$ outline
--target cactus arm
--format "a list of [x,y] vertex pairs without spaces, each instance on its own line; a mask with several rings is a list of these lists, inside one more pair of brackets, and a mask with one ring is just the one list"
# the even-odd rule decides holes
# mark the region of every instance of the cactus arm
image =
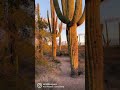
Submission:
[[55,21],[55,13],[54,9],[53,0],[50,0],[50,4],[51,14],[51,23],[52,33],[54,33],[54,29],[55,25],[54,27]]
[[62,29],[62,21],[59,25],[59,33],[55,36],[58,37],[61,35]]
[[73,23],[73,24],[78,22],[80,18],[79,18],[82,14],[82,0],[76,0],[75,5],[75,9],[73,18],[71,23]]
[[58,2],[58,0],[53,0],[53,2],[55,9],[56,13],[58,17],[63,23],[67,24],[71,21],[69,19],[62,15]]
[[74,0],[67,0],[67,5],[68,15],[67,15],[69,20],[71,21],[73,17],[74,13]]
[[66,16],[67,8],[67,1],[65,0],[61,0],[62,7],[63,15]]
[[48,24],[50,32],[51,33],[52,32],[50,22],[49,17],[49,13],[47,9],[47,14]]
[[85,20],[85,7],[82,15],[79,20],[77,24],[77,26],[80,26]]
[[58,30],[57,29],[58,18],[56,16],[55,25],[54,30]]
[[37,6],[37,12],[38,20],[40,20],[40,12],[39,14],[40,10],[40,7],[38,3]]

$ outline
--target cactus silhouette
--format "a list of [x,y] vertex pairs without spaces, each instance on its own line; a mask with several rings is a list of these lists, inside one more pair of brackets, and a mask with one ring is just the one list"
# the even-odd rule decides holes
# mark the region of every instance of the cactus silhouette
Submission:
[[62,31],[62,22],[60,26],[61,28],[59,32],[57,30],[58,19],[56,15],[55,17],[55,12],[53,2],[53,0],[50,0],[51,16],[51,19],[49,19],[49,13],[47,10],[47,15],[49,27],[50,32],[52,36],[52,52],[53,60],[57,59],[56,58],[56,53],[57,45],[56,38],[59,37]]
[[71,76],[75,76],[78,75],[78,44],[77,33],[76,28],[77,30],[77,26],[81,25],[84,21],[85,17],[85,9],[82,14],[82,0],[76,0],[76,3],[75,0],[61,0],[62,8],[62,13],[59,6],[58,0],[53,0],[54,5],[56,13],[58,17],[62,22],[66,24],[67,28],[66,29],[66,33],[68,45],[68,49],[71,63]]

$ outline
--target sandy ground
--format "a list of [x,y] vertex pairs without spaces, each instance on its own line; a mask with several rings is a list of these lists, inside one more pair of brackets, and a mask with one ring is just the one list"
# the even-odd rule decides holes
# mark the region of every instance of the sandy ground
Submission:
[[[55,73],[46,72],[46,74],[42,74],[41,76],[37,76],[36,81],[35,79],[36,84],[39,83],[53,83],[58,85],[59,86],[64,86],[64,88],[54,88],[40,89],[40,88],[38,89],[36,86],[36,90],[81,90],[85,90],[85,75],[84,73],[79,76],[80,77],[74,78],[70,77],[70,65],[69,58],[67,57],[63,57],[63,56],[61,57],[57,57],[57,61],[58,59],[61,63],[58,68],[60,68],[56,71],[56,75]],[[83,70],[84,70],[84,64],[83,60],[81,60],[80,69]]]

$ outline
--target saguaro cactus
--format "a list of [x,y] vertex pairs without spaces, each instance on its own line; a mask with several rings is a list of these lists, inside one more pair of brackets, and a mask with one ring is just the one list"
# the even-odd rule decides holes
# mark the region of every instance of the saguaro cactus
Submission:
[[[40,8],[39,4],[37,4],[35,9],[36,19],[35,23],[36,25],[35,24],[36,32],[36,38],[40,39],[39,40],[39,46],[38,44],[39,49],[39,53],[42,60],[43,57],[43,38],[40,34],[39,36],[40,32],[41,27],[40,29],[39,24],[38,22],[40,21]],[[38,33],[39,33],[39,34],[38,35]]]
[[41,19],[40,18],[40,5],[38,3],[35,7],[35,13],[37,17],[37,20]]
[[[53,0],[50,0],[51,14],[51,23],[49,19],[49,14],[47,10],[47,15],[49,27],[50,32],[52,36],[52,52],[53,60],[55,60],[56,56],[56,52],[57,46],[56,37],[59,37],[61,33],[62,29],[58,32],[57,30],[57,26],[58,20],[57,16],[55,16],[55,12],[53,2]],[[61,26],[62,28],[62,24],[61,22]]]
[[100,23],[100,0],[87,0],[86,3],[86,33],[85,31],[86,37],[86,42],[85,46],[87,47],[85,47],[86,53],[85,57],[86,63],[85,61],[86,67],[86,90],[104,90],[104,86],[103,71],[103,52],[102,35]]
[[[61,52],[61,34],[59,37],[59,52]],[[62,24],[63,23],[59,24],[59,33],[62,29]]]
[[[67,39],[68,45],[68,49],[70,57],[71,65],[71,74],[72,76],[77,75],[78,75],[78,46],[77,31],[76,33],[77,26],[81,25],[83,22],[85,18],[85,10],[82,15],[82,0],[76,0],[76,3],[75,0],[61,0],[62,8],[62,12],[61,12],[58,2],[58,0],[53,0],[55,8],[55,10],[59,19],[64,23],[67,25],[66,32]],[[75,5],[74,3],[75,1]]]

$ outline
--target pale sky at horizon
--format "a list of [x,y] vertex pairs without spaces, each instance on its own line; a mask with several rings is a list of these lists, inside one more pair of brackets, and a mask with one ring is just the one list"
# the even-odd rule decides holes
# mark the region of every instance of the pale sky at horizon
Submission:
[[[48,9],[50,13],[50,0],[35,0],[35,4],[39,3],[40,5],[40,13],[41,17],[46,18],[47,18],[47,11]],[[77,28],[77,32],[78,34],[85,34],[85,21],[82,25]],[[66,31],[64,28],[61,34],[62,36],[62,41],[66,41]],[[81,42],[85,43],[84,42],[84,36],[82,35],[81,38]],[[83,0],[83,7],[84,9],[85,1],[85,0]],[[60,0],[60,1],[61,1],[62,0]]]

